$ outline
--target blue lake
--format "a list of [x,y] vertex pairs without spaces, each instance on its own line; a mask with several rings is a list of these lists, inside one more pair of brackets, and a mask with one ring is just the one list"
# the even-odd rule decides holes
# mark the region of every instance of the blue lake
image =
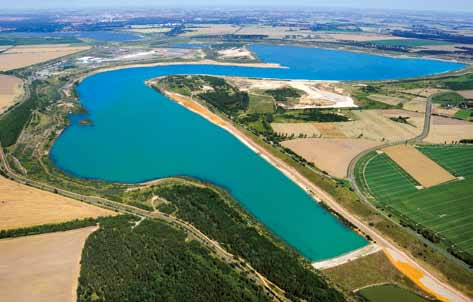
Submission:
[[247,209],[276,235],[298,250],[311,261],[333,257],[366,245],[366,240],[347,228],[315,202],[299,187],[284,175],[226,131],[184,108],[148,87],[144,85],[144,81],[153,77],[172,74],[203,74],[292,79],[344,80],[365,79],[388,79],[419,76],[443,72],[464,67],[460,64],[420,59],[396,59],[385,57],[321,49],[275,46],[255,45],[251,47],[263,61],[277,63],[290,67],[286,69],[252,68],[228,66],[192,65],[182,65],[124,69],[97,74],[85,79],[78,87],[81,102],[89,111],[88,117],[93,121],[93,126],[79,126],[74,116],[72,125],[65,129],[52,148],[50,157],[60,169],[80,177],[132,183],[170,176],[185,175],[209,181],[225,188]]

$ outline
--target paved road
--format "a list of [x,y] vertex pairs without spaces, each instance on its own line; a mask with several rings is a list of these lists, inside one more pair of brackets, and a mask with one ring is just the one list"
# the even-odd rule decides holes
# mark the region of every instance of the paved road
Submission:
[[0,161],[4,164],[0,166],[1,170],[14,180],[20,183],[58,194],[90,204],[111,210],[134,215],[142,219],[147,218],[154,219],[158,219],[182,229],[197,240],[210,249],[222,260],[234,266],[239,270],[247,273],[248,277],[261,286],[277,301],[291,301],[284,296],[284,291],[278,287],[257,271],[244,259],[234,255],[225,250],[219,243],[213,240],[201,232],[191,224],[168,214],[160,212],[151,212],[125,204],[94,196],[83,195],[62,189],[46,184],[32,180],[20,175],[16,174],[9,166],[2,148],[0,146]]

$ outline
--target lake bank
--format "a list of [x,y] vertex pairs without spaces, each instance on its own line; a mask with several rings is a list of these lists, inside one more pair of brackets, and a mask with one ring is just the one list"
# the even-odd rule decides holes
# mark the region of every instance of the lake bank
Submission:
[[[253,215],[271,231],[312,261],[330,258],[364,246],[367,242],[342,224],[333,216],[315,203],[307,190],[299,189],[306,187],[315,192],[317,188],[301,179],[299,185],[287,174],[280,172],[234,136],[144,85],[146,79],[173,74],[205,74],[268,78],[295,79],[303,78],[326,80],[337,74],[336,80],[347,78],[372,78],[378,75],[395,77],[405,73],[405,65],[397,66],[397,61],[368,57],[363,64],[366,68],[358,70],[340,61],[339,53],[322,53],[331,56],[330,61],[338,61],[338,66],[321,65],[314,70],[303,67],[305,59],[298,61],[300,54],[296,51],[287,69],[183,64],[145,68],[130,68],[95,74],[83,80],[78,89],[81,102],[89,112],[88,116],[93,122],[93,126],[83,127],[73,124],[64,131],[51,150],[51,158],[58,167],[64,171],[79,177],[100,179],[113,182],[138,183],[148,180],[173,176],[189,176],[211,182],[226,189]],[[414,71],[418,74],[427,73],[433,70],[442,71],[460,66],[432,61],[430,65],[415,61],[420,64]],[[390,72],[380,72],[386,64],[391,64]],[[330,196],[325,196],[320,192],[320,200],[330,200]],[[291,52],[285,51],[283,55],[291,56]],[[318,63],[325,61],[323,55]]]

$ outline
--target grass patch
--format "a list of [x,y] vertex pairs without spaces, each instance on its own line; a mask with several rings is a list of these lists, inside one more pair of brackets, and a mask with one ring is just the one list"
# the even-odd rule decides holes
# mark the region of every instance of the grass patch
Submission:
[[358,294],[365,298],[370,302],[396,302],[400,301],[419,302],[425,302],[430,301],[412,293],[411,291],[393,285],[384,285],[376,286],[365,288],[359,291]]
[[466,101],[462,96],[455,92],[446,92],[444,93],[438,94],[432,97],[432,102],[435,103],[440,104],[444,106],[450,105],[455,107],[462,103]]
[[457,112],[456,111],[455,117],[463,120],[472,121],[473,119],[473,109],[462,109]]
[[274,112],[274,105],[273,98],[270,96],[259,95],[253,94],[249,94],[249,104],[247,112],[250,113],[270,113]]
[[419,294],[425,294],[409,279],[398,271],[389,261],[383,252],[379,250],[379,252],[363,257],[357,259],[335,267],[323,270],[323,274],[333,281],[341,286],[344,291],[349,292],[374,284],[386,283],[395,284],[404,288],[407,288]]
[[303,91],[290,87],[282,87],[282,88],[267,90],[266,89],[265,93],[271,96],[277,101],[281,102],[285,102],[289,100],[287,99],[301,97],[304,93]]

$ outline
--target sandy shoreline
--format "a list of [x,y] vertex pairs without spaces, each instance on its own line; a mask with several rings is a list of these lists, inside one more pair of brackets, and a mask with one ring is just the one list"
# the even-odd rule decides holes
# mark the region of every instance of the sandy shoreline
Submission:
[[230,66],[250,67],[259,68],[280,68],[287,69],[288,67],[283,66],[278,63],[241,63],[225,62],[221,62],[213,60],[203,59],[204,60],[190,61],[185,61],[181,62],[177,61],[163,62],[138,64],[120,65],[108,67],[99,68],[90,72],[85,75],[79,78],[82,79],[98,73],[106,72],[111,71],[123,69],[135,68],[148,67],[167,66],[180,65],[207,65]]

